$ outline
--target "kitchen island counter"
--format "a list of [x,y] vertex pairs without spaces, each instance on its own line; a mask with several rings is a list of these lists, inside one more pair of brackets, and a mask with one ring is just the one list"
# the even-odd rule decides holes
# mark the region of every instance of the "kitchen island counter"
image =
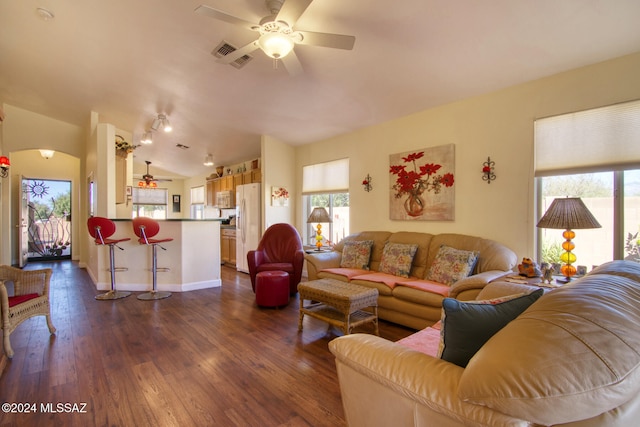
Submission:
[[[221,286],[220,247],[220,219],[208,220],[170,219],[168,220],[159,220],[160,230],[156,238],[172,238],[173,241],[160,244],[167,250],[157,249],[158,268],[168,268],[169,271],[158,273],[157,286],[160,291],[178,292],[217,287]],[[127,269],[116,273],[116,286],[118,290],[147,292],[152,289],[151,248],[138,242],[138,238],[134,233],[131,219],[114,219],[117,230],[112,239],[128,238],[132,239],[119,244],[123,251],[116,249],[115,258],[115,266]],[[110,290],[109,249],[95,244],[87,232],[87,237],[90,241],[90,255],[87,270],[98,290]]]

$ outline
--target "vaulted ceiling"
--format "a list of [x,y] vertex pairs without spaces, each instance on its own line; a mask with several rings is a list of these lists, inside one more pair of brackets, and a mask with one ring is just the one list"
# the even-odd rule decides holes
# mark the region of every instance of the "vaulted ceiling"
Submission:
[[[295,51],[304,72],[292,77],[281,64],[274,68],[274,61],[258,49],[251,54],[252,59],[241,69],[218,63],[211,52],[222,40],[238,48],[256,39],[256,32],[193,12],[201,3],[256,24],[269,13],[264,0],[82,0],[0,0],[0,101],[76,125],[87,125],[90,111],[99,112],[100,120],[132,132],[136,144],[158,113],[166,113],[175,129],[169,134],[154,132],[154,144],[136,149],[136,161],[151,160],[155,166],[187,177],[211,172],[202,162],[209,152],[217,165],[227,165],[260,156],[260,135],[269,135],[292,145],[305,144],[417,112],[435,106],[631,53],[640,51],[640,0],[405,0],[313,0],[293,28],[356,36],[353,51],[297,44]],[[54,18],[45,20],[40,7],[52,12]],[[176,147],[177,143],[190,147],[184,151]]]

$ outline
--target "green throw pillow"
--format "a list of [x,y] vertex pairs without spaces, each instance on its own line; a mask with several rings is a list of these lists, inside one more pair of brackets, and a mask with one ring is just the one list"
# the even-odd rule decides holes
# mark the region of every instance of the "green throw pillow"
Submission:
[[483,301],[461,301],[451,298],[445,298],[442,303],[443,309],[441,331],[441,344],[438,354],[443,359],[460,366],[465,367],[476,352],[496,333],[524,311],[543,294],[543,290],[539,289],[527,295],[508,297]]

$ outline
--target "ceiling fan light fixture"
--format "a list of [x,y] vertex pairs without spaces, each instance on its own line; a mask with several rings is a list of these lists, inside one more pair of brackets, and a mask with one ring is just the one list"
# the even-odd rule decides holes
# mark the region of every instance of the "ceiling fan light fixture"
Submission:
[[214,165],[213,156],[210,154],[208,154],[205,158],[204,165],[207,166],[212,166]]
[[294,41],[289,35],[277,32],[269,32],[260,36],[258,43],[259,47],[270,57],[276,59],[280,59],[288,55],[294,47]]

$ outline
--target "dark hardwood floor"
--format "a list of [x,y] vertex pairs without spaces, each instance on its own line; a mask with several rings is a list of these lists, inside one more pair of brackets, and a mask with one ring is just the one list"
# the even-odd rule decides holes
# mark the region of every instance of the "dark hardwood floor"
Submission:
[[[344,426],[345,422],[333,356],[328,349],[328,342],[342,333],[315,319],[305,316],[303,332],[297,332],[298,298],[282,309],[263,309],[256,306],[248,275],[223,266],[222,287],[174,294],[168,299],[156,301],[138,301],[134,295],[117,301],[95,301],[97,292],[87,273],[73,261],[29,264],[28,268],[52,267],[52,318],[58,334],[50,336],[43,317],[26,320],[10,337],[16,355],[6,366],[0,378],[0,403],[27,404],[32,413],[0,413],[0,426]],[[394,341],[411,334],[412,330],[380,321],[380,335]],[[372,332],[372,327],[363,327],[362,332]]]

